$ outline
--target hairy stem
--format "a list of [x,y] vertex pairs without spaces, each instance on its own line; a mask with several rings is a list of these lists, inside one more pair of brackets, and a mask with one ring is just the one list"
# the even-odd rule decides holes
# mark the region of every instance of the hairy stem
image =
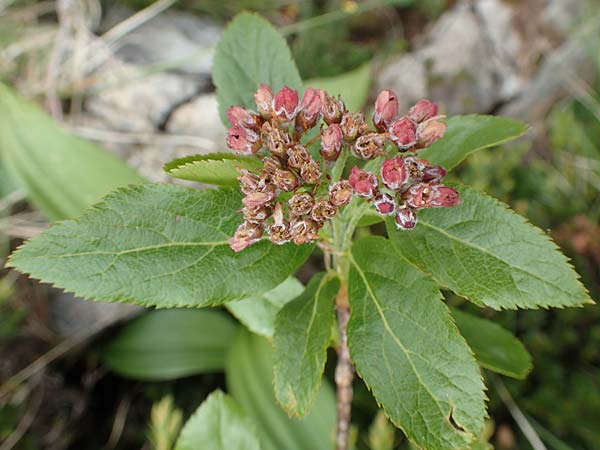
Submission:
[[345,279],[336,298],[336,307],[339,332],[338,359],[335,374],[335,379],[337,391],[337,418],[336,441],[336,450],[347,450],[348,446],[351,414],[351,404],[353,395],[352,384],[354,373],[353,367],[350,357],[346,330],[350,314],[347,293],[347,285]]

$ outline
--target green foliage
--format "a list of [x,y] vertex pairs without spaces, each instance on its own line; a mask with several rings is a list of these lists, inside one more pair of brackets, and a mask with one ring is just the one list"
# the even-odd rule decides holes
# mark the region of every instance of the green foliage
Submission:
[[263,241],[240,253],[235,253],[229,248],[228,241],[239,223],[240,193],[232,189],[207,190],[199,191],[172,185],[150,184],[122,189],[108,196],[78,220],[62,222],[26,244],[13,254],[9,264],[43,281],[49,282],[84,297],[97,300],[130,302],[148,306],[172,307],[213,305],[264,293],[281,283],[304,262],[312,250],[312,245],[297,246],[292,244],[279,246]]
[[363,107],[368,97],[372,76],[370,63],[366,63],[346,73],[332,77],[313,78],[305,81],[304,85],[308,87],[313,87],[325,90],[330,95],[339,95],[343,98],[347,108],[351,111],[358,111]]
[[237,186],[239,173],[235,170],[237,167],[251,170],[260,167],[260,162],[257,158],[239,156],[232,153],[211,153],[203,155],[195,155],[171,161],[164,166],[164,170],[170,175],[176,178],[223,186]]
[[175,407],[172,396],[165,396],[162,400],[156,403],[152,406],[149,433],[149,440],[153,450],[172,450],[181,428],[183,419],[183,415],[181,411]]
[[395,429],[386,417],[384,411],[379,410],[368,431],[368,439],[370,450],[394,450],[395,434]]
[[277,315],[275,326],[274,345],[274,387],[277,400],[290,415],[304,416],[310,409],[320,386],[327,355],[326,351],[330,340],[331,330],[335,322],[334,299],[340,287],[339,279],[331,274],[325,275],[321,273],[314,276],[300,296],[285,305]]
[[517,120],[506,117],[500,117],[480,115],[453,116],[446,121],[448,129],[444,137],[429,147],[419,152],[419,157],[427,160],[434,164],[440,165],[449,171],[475,151],[495,146],[514,139],[524,134],[527,130],[526,124]]
[[528,374],[532,367],[531,357],[520,341],[499,325],[489,320],[483,319],[453,308],[452,314],[460,331],[473,351],[478,362],[481,366],[498,373],[512,377],[522,379]]
[[248,298],[236,301],[228,302],[225,305],[230,312],[243,324],[252,332],[269,338],[273,336],[275,327],[275,321],[277,314],[284,305],[300,295],[303,291],[304,287],[300,281],[293,277],[288,277],[283,283],[271,290],[261,295]]
[[91,143],[73,136],[59,126],[49,117],[35,106],[17,95],[4,85],[0,83],[0,162],[11,175],[26,191],[31,202],[52,220],[56,220],[75,217],[99,200],[102,196],[119,187],[129,184],[145,182],[143,178],[115,156]]
[[497,309],[534,308],[541,306],[576,306],[592,302],[566,258],[542,231],[532,226],[501,203],[482,193],[466,187],[460,187],[461,205],[457,207],[426,210],[420,212],[418,226],[408,234],[397,231],[393,221],[387,221],[388,233],[393,244],[406,259],[424,272],[430,274],[437,283],[476,303]]
[[352,248],[352,263],[350,271],[348,292],[351,312],[348,333],[350,351],[358,373],[369,387],[390,418],[417,446],[431,450],[462,449],[469,445],[482,430],[485,411],[484,386],[474,357],[455,325],[447,308],[441,300],[441,294],[434,284],[397,255],[388,241],[380,237],[368,237],[355,242]]
[[255,104],[253,95],[260,83],[267,83],[275,92],[285,85],[295,89],[301,88],[302,82],[290,51],[284,39],[268,21],[260,16],[248,13],[241,13],[231,22],[223,34],[216,50],[213,65],[213,80],[216,86],[220,112],[223,123],[227,126],[226,111],[231,105],[241,105],[255,110]]
[[260,450],[260,446],[251,420],[244,414],[236,403],[231,398],[220,391],[215,391],[206,399],[185,425],[177,442],[174,450]]
[[336,409],[334,393],[327,382],[323,382],[310,413],[302,419],[290,419],[276,402],[273,391],[273,358],[271,346],[267,340],[241,329],[228,355],[226,365],[226,375],[228,391],[256,425],[263,450],[331,450],[333,446],[333,434],[335,426]]
[[123,329],[102,348],[101,355],[102,362],[122,376],[145,380],[168,380],[201,373],[223,371],[225,363],[225,353],[231,344],[236,328],[235,324],[221,312],[208,310],[180,310],[174,309],[153,311],[125,325]]

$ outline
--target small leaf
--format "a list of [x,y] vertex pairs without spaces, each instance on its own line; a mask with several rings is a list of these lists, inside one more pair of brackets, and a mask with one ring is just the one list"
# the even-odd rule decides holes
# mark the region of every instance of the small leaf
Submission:
[[255,110],[256,107],[253,96],[260,83],[266,83],[276,92],[285,85],[298,90],[303,86],[300,76],[289,49],[285,40],[267,20],[255,14],[247,13],[241,13],[233,19],[223,34],[217,46],[213,64],[213,80],[217,88],[217,93],[221,118],[226,127],[230,125],[226,117],[226,110],[233,105],[239,105]]
[[31,202],[52,220],[57,220],[76,217],[110,191],[125,185],[142,183],[146,180],[112,154],[85,140],[72,136],[33,104],[18,96],[0,82],[0,155],[4,168],[24,188]]
[[461,333],[473,351],[480,366],[498,373],[519,379],[525,378],[532,367],[531,357],[521,342],[503,327],[491,321],[454,309],[452,314]]
[[370,450],[393,450],[395,441],[395,428],[387,419],[383,410],[379,410],[376,415],[368,431],[368,439]]
[[169,380],[196,374],[222,371],[224,367],[224,356],[232,341],[237,326],[226,315],[218,311],[186,309],[180,309],[152,311],[126,324],[121,331],[104,346],[100,354],[102,362],[114,371],[122,376],[145,380]]
[[274,346],[274,387],[277,400],[289,414],[302,417],[309,411],[316,395],[322,378],[327,356],[327,349],[335,317],[334,312],[334,299],[340,287],[339,279],[321,273],[314,276],[303,293],[297,298],[283,307],[277,316],[275,325]]
[[281,284],[275,288],[259,296],[247,298],[242,300],[229,302],[225,304],[228,310],[243,324],[251,331],[255,333],[269,338],[273,336],[274,332],[276,316],[283,306],[298,296],[304,291],[304,285],[294,277],[290,277]]
[[87,298],[106,301],[119,301],[162,307],[214,305],[263,293],[280,284],[304,262],[314,246],[289,244],[278,246],[264,240],[236,254],[228,246],[228,240],[240,222],[241,195],[236,189],[198,190],[167,184],[148,184],[119,190],[107,197],[77,220],[62,222],[24,245],[11,256],[10,265],[39,279]]
[[211,153],[203,155],[195,155],[171,161],[164,166],[164,170],[170,175],[176,178],[223,186],[237,186],[239,173],[234,169],[238,167],[253,170],[261,166],[261,161],[257,158],[240,156],[230,153]]
[[349,282],[350,320],[348,326],[348,338],[351,355],[358,372],[388,416],[418,447],[430,450],[450,450],[466,448],[480,432],[484,425],[485,405],[484,387],[476,361],[454,323],[438,289],[429,279],[397,255],[387,239],[379,237],[367,237],[353,244]]
[[578,280],[578,275],[569,264],[567,259],[541,230],[536,228],[498,201],[472,188],[460,187],[461,205],[456,207],[425,210],[419,212],[419,222],[416,228],[408,232],[399,232],[392,221],[387,221],[388,233],[392,242],[404,257],[422,271],[431,275],[437,283],[478,304],[498,309],[574,306],[592,302],[585,289]]
[[370,63],[366,63],[353,70],[343,74],[333,77],[313,78],[305,81],[304,85],[307,87],[312,87],[325,90],[330,95],[340,95],[344,101],[349,111],[359,111],[364,105],[368,97],[372,76]]
[[175,450],[260,450],[261,448],[253,423],[230,397],[217,389],[200,406],[196,412],[186,423],[176,444]]
[[316,398],[312,411],[302,419],[289,418],[276,402],[273,390],[273,365],[271,345],[266,339],[252,334],[242,328],[235,340],[226,360],[226,378],[228,390],[241,407],[256,423],[263,450],[332,450],[336,416],[336,403],[334,394],[330,384],[324,381]]
[[183,420],[183,416],[182,411],[174,406],[173,396],[167,395],[160,401],[153,404],[151,411],[151,418],[149,428],[149,439],[152,450],[172,450],[175,443],[180,432]]
[[444,137],[419,153],[419,157],[427,160],[434,164],[442,166],[448,171],[454,168],[463,160],[472,153],[479,150],[499,145],[514,139],[524,134],[527,130],[527,124],[511,118],[481,115],[467,115],[465,116],[455,116],[446,120],[448,129]]

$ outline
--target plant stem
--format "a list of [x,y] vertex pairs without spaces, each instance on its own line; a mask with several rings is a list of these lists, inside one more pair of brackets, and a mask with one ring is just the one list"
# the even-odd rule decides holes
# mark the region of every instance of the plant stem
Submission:
[[336,441],[336,450],[348,450],[348,446],[351,414],[351,405],[353,394],[352,384],[354,373],[353,367],[350,357],[346,330],[350,314],[347,292],[347,285],[345,280],[343,280],[336,299],[336,307],[339,332],[338,358],[335,373],[335,379],[337,391],[337,418]]

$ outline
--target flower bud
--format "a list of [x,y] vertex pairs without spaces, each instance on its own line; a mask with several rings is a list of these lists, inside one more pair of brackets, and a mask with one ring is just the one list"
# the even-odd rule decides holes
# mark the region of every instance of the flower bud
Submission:
[[300,131],[305,131],[313,127],[317,122],[320,116],[323,102],[323,96],[321,90],[309,87],[305,91],[302,98],[300,106],[300,111],[296,119],[296,129]]
[[381,91],[376,100],[375,104],[375,108],[373,116],[373,121],[376,128],[380,131],[385,131],[394,120],[398,113],[399,104],[398,101],[397,96],[393,91],[385,89]]
[[420,209],[434,207],[448,207],[460,205],[460,200],[458,192],[454,189],[449,187],[437,184],[419,183],[409,188],[408,191],[403,194],[403,198],[405,199],[408,206],[415,209]]
[[400,150],[406,150],[414,146],[417,141],[417,127],[416,123],[406,116],[404,116],[392,124],[389,129],[390,137],[392,140]]
[[432,119],[434,120],[429,120],[420,124],[417,129],[417,148],[425,148],[429,146],[441,138],[445,133],[447,129],[447,125],[443,121]]
[[403,157],[397,156],[384,162],[381,167],[381,178],[384,185],[392,190],[398,190],[403,187],[407,180],[408,176],[408,172]]
[[343,134],[341,126],[335,123],[321,130],[321,148],[320,152],[323,158],[327,160],[335,160],[338,158],[341,151],[343,140]]
[[329,201],[325,200],[317,201],[311,211],[311,219],[320,224],[322,224],[336,216],[337,211],[336,207],[332,205]]
[[298,91],[292,89],[287,86],[285,86],[275,95],[273,103],[274,113],[277,118],[286,122],[292,121],[296,116],[299,108],[298,97]]
[[277,203],[273,211],[273,224],[269,226],[268,232],[269,238],[274,244],[281,245],[290,241],[291,240],[290,225],[288,221],[284,219],[282,205],[279,203]]
[[433,103],[426,99],[422,99],[417,102],[414,106],[410,108],[409,112],[409,116],[414,122],[419,123],[423,122],[432,118],[438,115],[438,105],[435,103]]
[[427,165],[423,171],[422,180],[423,182],[432,183],[436,183],[442,180],[446,174],[446,170],[440,166],[435,166]]
[[374,206],[378,213],[385,216],[394,214],[396,209],[396,205],[393,197],[386,193],[381,193],[374,198]]
[[311,160],[303,165],[300,170],[300,174],[303,180],[308,184],[317,184],[320,182],[322,174],[319,164],[315,161],[311,159]]
[[385,136],[375,133],[369,133],[358,138],[352,147],[352,151],[355,156],[361,159],[367,160],[376,158],[378,156],[384,154]]
[[415,211],[405,205],[398,208],[395,218],[396,225],[398,229],[403,230],[409,230],[414,229],[417,223],[417,217]]
[[432,185],[432,193],[431,206],[436,207],[448,207],[457,206],[460,204],[460,200],[459,193],[455,189],[442,185]]
[[249,222],[256,223],[264,223],[271,215],[272,211],[269,206],[260,206],[256,207],[245,207],[242,211],[244,219]]
[[331,204],[338,207],[343,206],[349,203],[351,199],[353,194],[353,190],[352,186],[349,181],[345,180],[341,180],[337,182],[332,184],[329,189],[329,200]]
[[300,219],[296,218],[291,221],[290,225],[290,229],[291,237],[296,245],[307,243],[318,239],[318,232],[319,228],[318,224],[314,221],[310,219]]
[[304,165],[312,160],[312,156],[306,148],[300,144],[298,144],[293,147],[287,149],[288,165],[296,169],[301,169]]
[[261,144],[258,135],[255,131],[238,126],[235,126],[227,130],[227,144],[229,148],[240,154],[248,155],[256,153],[261,148]]
[[352,169],[348,180],[353,189],[355,194],[362,197],[369,198],[373,198],[377,191],[378,185],[377,180],[374,174],[365,171],[355,166]]
[[368,127],[365,121],[364,116],[361,112],[355,113],[346,112],[343,116],[340,124],[345,140],[350,142],[355,140],[358,136],[363,134],[367,129]]
[[322,109],[323,118],[324,122],[328,125],[335,123],[340,123],[343,115],[346,113],[346,107],[344,101],[339,97],[331,97],[327,96],[323,104]]
[[271,153],[281,158],[285,156],[287,149],[291,144],[291,139],[288,133],[285,131],[272,126],[268,121],[262,126],[261,133],[261,138]]
[[233,237],[229,241],[230,248],[235,252],[238,252],[257,242],[263,236],[263,228],[261,225],[249,222],[243,222],[237,229]]
[[275,186],[269,183],[263,182],[259,183],[258,189],[256,191],[246,194],[242,201],[243,205],[248,208],[252,208],[261,207],[270,204],[275,198]]
[[288,200],[288,204],[290,209],[290,213],[296,216],[300,216],[309,214],[311,212],[314,205],[314,199],[310,194],[306,192],[297,193]]
[[254,94],[254,98],[257,106],[257,110],[263,118],[268,119],[272,117],[274,94],[273,96],[273,92],[269,86],[263,83],[261,83],[258,89]]
[[250,129],[255,131],[259,130],[262,124],[262,120],[260,116],[253,112],[247,109],[240,106],[231,106],[227,111],[227,117],[233,127],[238,126]]
[[261,182],[261,178],[257,175],[251,172],[246,169],[240,168],[235,169],[241,174],[237,179],[238,179],[240,185],[240,189],[243,194],[247,194],[253,192],[257,190],[260,182]]
[[299,180],[293,172],[289,170],[281,169],[283,170],[276,170],[276,171],[272,179],[272,181],[276,188],[282,191],[287,192],[291,192],[296,190],[299,186]]

